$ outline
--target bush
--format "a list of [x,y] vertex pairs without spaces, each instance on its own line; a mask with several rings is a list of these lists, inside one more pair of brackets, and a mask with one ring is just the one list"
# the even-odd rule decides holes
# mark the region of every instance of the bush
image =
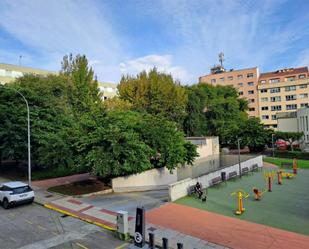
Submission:
[[75,168],[59,167],[58,168],[50,169],[41,169],[40,171],[36,171],[32,172],[32,180],[39,180],[51,178],[61,177],[71,175],[73,174],[84,173],[84,172],[76,170]]
[[292,159],[295,158],[300,159],[309,160],[309,153],[305,153],[300,151],[275,151],[275,157],[284,158],[288,158]]

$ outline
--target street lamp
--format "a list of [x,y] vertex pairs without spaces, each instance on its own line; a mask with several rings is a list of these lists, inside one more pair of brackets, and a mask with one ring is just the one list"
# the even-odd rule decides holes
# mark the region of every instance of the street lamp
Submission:
[[1,88],[10,90],[14,91],[22,97],[26,104],[27,110],[27,121],[28,139],[28,183],[30,187],[31,185],[31,155],[30,138],[30,112],[28,102],[24,96],[21,92],[13,88],[6,87],[0,84]]
[[240,140],[242,139],[238,138],[237,140],[238,146],[238,155],[239,169],[239,177],[241,178],[242,177],[241,168],[240,152]]
[[272,134],[272,155],[274,159],[275,155],[275,151],[274,142],[274,138],[275,134]]

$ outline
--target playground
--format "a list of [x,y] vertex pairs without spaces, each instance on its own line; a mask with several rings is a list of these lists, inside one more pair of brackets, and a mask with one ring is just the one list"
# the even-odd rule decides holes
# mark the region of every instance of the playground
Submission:
[[[271,169],[265,169],[264,171],[254,172],[244,176],[240,179],[236,178],[209,188],[207,191],[207,202],[202,202],[195,194],[177,200],[176,203],[204,210],[239,219],[294,232],[306,235],[309,235],[309,170],[303,169],[298,169],[298,174],[293,178],[287,179],[283,173],[282,185],[278,185],[277,174],[273,173],[272,187],[272,191],[268,193],[268,179],[265,175],[265,172],[271,173]],[[238,209],[238,197],[237,192],[240,188],[246,194],[250,195],[242,200],[245,209],[240,216],[235,214]],[[252,189],[257,188],[262,194],[260,200],[256,200],[256,196]]]

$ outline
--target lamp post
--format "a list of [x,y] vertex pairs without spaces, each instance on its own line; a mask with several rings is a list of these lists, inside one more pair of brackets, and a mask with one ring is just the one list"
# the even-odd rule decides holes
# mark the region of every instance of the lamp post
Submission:
[[27,123],[28,141],[28,183],[30,187],[31,185],[31,154],[30,137],[30,112],[28,102],[27,100],[21,92],[13,88],[5,87],[2,84],[1,86],[0,84],[1,88],[10,90],[14,91],[22,97],[26,104],[27,110]]
[[238,146],[238,155],[239,169],[239,176],[241,179],[242,176],[241,167],[240,152],[240,140],[242,139],[238,138],[237,140]]
[[274,142],[274,138],[275,134],[272,134],[272,153],[273,159],[275,157],[275,153]]

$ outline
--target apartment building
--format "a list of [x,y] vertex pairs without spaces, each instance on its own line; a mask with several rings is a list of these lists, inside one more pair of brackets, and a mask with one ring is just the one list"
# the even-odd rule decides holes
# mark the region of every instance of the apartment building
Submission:
[[237,70],[232,70],[226,71],[221,64],[221,65],[214,66],[211,70],[211,74],[199,77],[199,83],[206,83],[214,85],[219,85],[226,86],[230,85],[238,89],[240,97],[245,98],[249,101],[249,109],[248,114],[252,117],[259,117],[258,89],[257,88],[259,75],[259,71],[257,67]]
[[25,67],[14,65],[2,63],[0,63],[0,84],[4,84],[12,82],[17,78],[22,76],[26,74],[33,74],[46,76],[49,74],[57,74],[57,72],[50,71],[46,70],[38,69],[29,67]]
[[298,68],[281,69],[273,72],[261,73],[258,82],[258,94],[259,110],[261,121],[267,127],[277,129],[277,115],[283,112],[294,112],[298,109],[309,105],[309,80],[308,67],[300,67]]
[[[0,63],[0,84],[4,84],[12,82],[19,77],[21,77],[26,74],[33,74],[37,75],[46,76],[50,74],[55,75],[59,74],[58,73],[58,72],[39,69],[36,68],[26,67],[14,65],[4,63]],[[112,83],[106,83],[100,82],[98,83],[100,91],[102,94],[102,99],[103,101],[107,99],[111,98],[117,95],[117,85]]]
[[102,100],[104,101],[108,99],[112,98],[116,96],[118,92],[117,89],[117,85],[113,83],[108,83],[98,82],[99,87],[100,91],[102,94]]

